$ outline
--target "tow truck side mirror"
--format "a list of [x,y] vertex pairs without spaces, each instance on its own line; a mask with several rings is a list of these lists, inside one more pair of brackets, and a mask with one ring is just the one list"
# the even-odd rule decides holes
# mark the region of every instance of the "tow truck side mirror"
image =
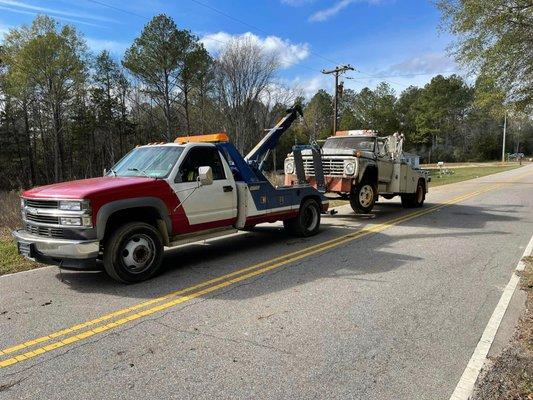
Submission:
[[202,166],[198,168],[198,181],[200,184],[200,186],[212,185],[213,181],[213,177],[212,168],[209,166]]

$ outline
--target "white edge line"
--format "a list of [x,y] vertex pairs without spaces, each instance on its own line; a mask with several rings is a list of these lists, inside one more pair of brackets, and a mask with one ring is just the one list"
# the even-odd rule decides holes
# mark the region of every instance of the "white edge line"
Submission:
[[517,273],[524,270],[525,264],[522,259],[533,254],[533,236],[532,236],[525,250],[501,296],[499,301],[464,371],[455,389],[449,400],[468,400],[473,392],[475,383],[486,360],[486,358],[506,311],[520,279]]

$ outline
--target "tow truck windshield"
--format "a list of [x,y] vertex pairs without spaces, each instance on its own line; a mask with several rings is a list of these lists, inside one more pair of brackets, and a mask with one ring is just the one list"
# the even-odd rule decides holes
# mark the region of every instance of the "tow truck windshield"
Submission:
[[183,151],[183,147],[179,146],[151,146],[149,147],[140,147],[133,150],[125,156],[109,171],[108,176],[144,176],[154,178],[164,178],[168,176]]
[[344,137],[332,137],[327,139],[324,144],[323,147],[324,150],[331,149],[337,149],[350,150],[355,149],[367,151],[374,151],[375,139],[371,137],[352,137],[346,136]]

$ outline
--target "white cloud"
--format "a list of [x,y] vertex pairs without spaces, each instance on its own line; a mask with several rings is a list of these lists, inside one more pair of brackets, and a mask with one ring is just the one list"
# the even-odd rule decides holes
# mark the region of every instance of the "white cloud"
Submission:
[[331,92],[334,86],[333,81],[329,75],[320,74],[307,78],[303,78],[297,77],[291,81],[291,86],[295,88],[294,90],[301,93],[308,100],[315,95],[318,90],[323,89],[329,92]]
[[106,50],[115,55],[122,57],[125,51],[129,46],[130,44],[124,42],[120,42],[111,40],[99,39],[91,38],[87,38],[86,41],[89,48],[96,53]]
[[203,36],[200,40],[208,51],[213,54],[218,53],[224,46],[227,43],[233,39],[246,38],[257,44],[267,52],[275,54],[279,57],[280,63],[283,68],[287,68],[307,58],[309,54],[309,45],[306,43],[300,43],[292,44],[289,40],[274,36],[269,36],[262,38],[250,32],[234,35],[224,32],[218,32]]
[[411,75],[449,73],[457,72],[458,68],[457,64],[449,57],[441,53],[429,53],[410,58],[393,65],[388,68],[384,73],[410,76]]
[[321,22],[325,21],[334,16],[347,7],[352,3],[365,2],[371,4],[378,4],[382,2],[381,0],[340,0],[328,8],[320,10],[316,12],[309,17],[309,21],[314,22]]

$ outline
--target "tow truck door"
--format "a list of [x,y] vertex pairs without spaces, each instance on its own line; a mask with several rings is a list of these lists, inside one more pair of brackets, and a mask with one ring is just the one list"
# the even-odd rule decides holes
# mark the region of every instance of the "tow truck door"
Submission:
[[393,167],[393,163],[389,152],[387,146],[387,141],[379,139],[377,141],[377,147],[376,151],[378,168],[379,182],[384,182],[389,183],[392,179]]
[[[191,232],[232,225],[235,221],[237,216],[237,192],[235,183],[230,169],[216,147],[210,146],[197,145],[189,149],[182,161],[171,185],[173,190],[182,204],[173,215],[175,231],[180,232],[188,225]],[[198,169],[202,166],[211,166],[213,174],[213,184],[198,187]]]

